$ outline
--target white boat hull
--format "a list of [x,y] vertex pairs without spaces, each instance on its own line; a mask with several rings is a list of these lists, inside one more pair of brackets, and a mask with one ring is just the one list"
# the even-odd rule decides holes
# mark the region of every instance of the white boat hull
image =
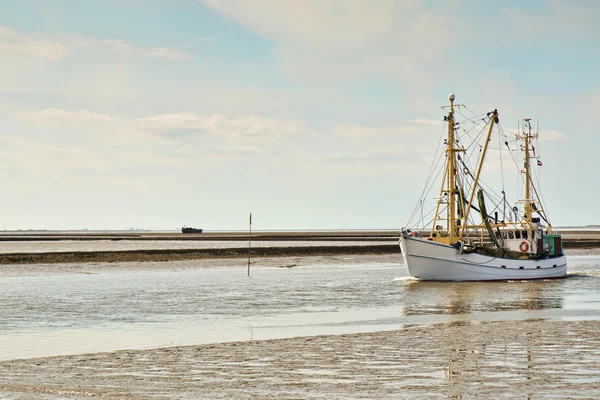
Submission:
[[539,260],[531,260],[509,259],[483,255],[477,253],[463,254],[454,247],[415,237],[408,237],[401,233],[400,240],[400,245],[402,256],[411,276],[424,280],[447,281],[478,281],[501,280],[522,280],[564,278],[567,274],[567,264],[565,255]]

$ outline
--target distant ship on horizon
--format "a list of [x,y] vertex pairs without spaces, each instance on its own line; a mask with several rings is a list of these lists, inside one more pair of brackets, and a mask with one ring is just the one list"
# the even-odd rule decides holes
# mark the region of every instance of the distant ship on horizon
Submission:
[[184,225],[181,230],[183,234],[190,233],[196,233],[198,234],[203,232],[203,229],[190,227],[187,227]]

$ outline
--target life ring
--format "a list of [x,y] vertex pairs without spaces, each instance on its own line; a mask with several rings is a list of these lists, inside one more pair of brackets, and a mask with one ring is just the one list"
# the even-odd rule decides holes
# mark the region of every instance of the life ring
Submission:
[[521,252],[525,253],[526,252],[529,250],[529,243],[525,241],[524,241],[522,242],[521,242],[519,247]]

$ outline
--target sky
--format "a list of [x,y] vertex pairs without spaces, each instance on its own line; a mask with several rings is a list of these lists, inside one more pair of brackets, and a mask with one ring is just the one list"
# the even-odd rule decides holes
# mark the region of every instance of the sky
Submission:
[[514,127],[525,116],[540,120],[541,187],[550,219],[555,226],[600,224],[598,162],[600,140],[595,121],[600,106],[600,2],[591,1],[377,0],[45,0],[0,1],[0,179],[2,183],[0,229],[178,229],[182,224],[211,230],[247,230],[249,212],[253,214],[253,229],[399,229],[406,224],[423,188],[433,153],[437,146],[449,92],[478,114],[497,108],[504,127]]

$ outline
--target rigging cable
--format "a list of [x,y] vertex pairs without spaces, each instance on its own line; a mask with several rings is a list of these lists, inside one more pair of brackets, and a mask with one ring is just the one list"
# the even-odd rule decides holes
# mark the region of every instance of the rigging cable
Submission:
[[[519,153],[518,151],[515,157],[512,153],[512,149],[510,149],[509,144],[508,136],[505,133],[501,125],[499,124],[498,126],[500,131],[502,135],[505,140],[505,144],[510,151],[509,153],[517,169],[517,171],[521,171],[521,168],[519,162]],[[520,174],[521,182],[521,184],[525,185],[525,180],[522,174]],[[518,194],[520,190],[519,182],[517,179],[517,194]],[[513,142],[517,143],[518,141],[515,136],[514,140],[510,140],[511,144]],[[518,196],[519,199],[522,196]]]
[[[426,195],[427,188],[430,182],[433,175],[434,170],[439,163],[441,155],[437,155],[440,149],[440,143],[442,143],[442,139],[444,131],[444,127],[442,127],[442,131],[440,137],[438,141],[438,146],[436,149],[435,155],[432,161],[426,182],[418,202],[409,219],[406,226],[410,226],[416,214],[418,213],[419,205],[421,201]],[[436,164],[436,158],[438,162]]]
[[543,194],[540,189],[539,193],[536,189],[541,187],[540,177],[534,168],[533,173],[534,174],[536,181],[536,185],[534,185],[534,192],[537,196],[537,200],[538,200],[541,206],[542,210],[535,210],[544,220],[546,222],[551,226],[552,225],[549,220],[546,213],[546,209],[545,202],[543,198]]
[[[546,211],[546,206],[545,201],[543,197],[543,193],[541,190],[541,172],[542,172],[540,168],[538,168],[538,173],[536,174],[536,178],[537,188],[540,188],[539,192],[535,192],[538,194],[538,199],[542,207],[543,214],[542,218],[548,223],[548,225],[552,226],[547,215]],[[538,148],[538,158],[541,153],[540,149],[539,128],[539,119],[538,121],[537,132],[536,145]],[[534,174],[536,173],[534,170]]]

